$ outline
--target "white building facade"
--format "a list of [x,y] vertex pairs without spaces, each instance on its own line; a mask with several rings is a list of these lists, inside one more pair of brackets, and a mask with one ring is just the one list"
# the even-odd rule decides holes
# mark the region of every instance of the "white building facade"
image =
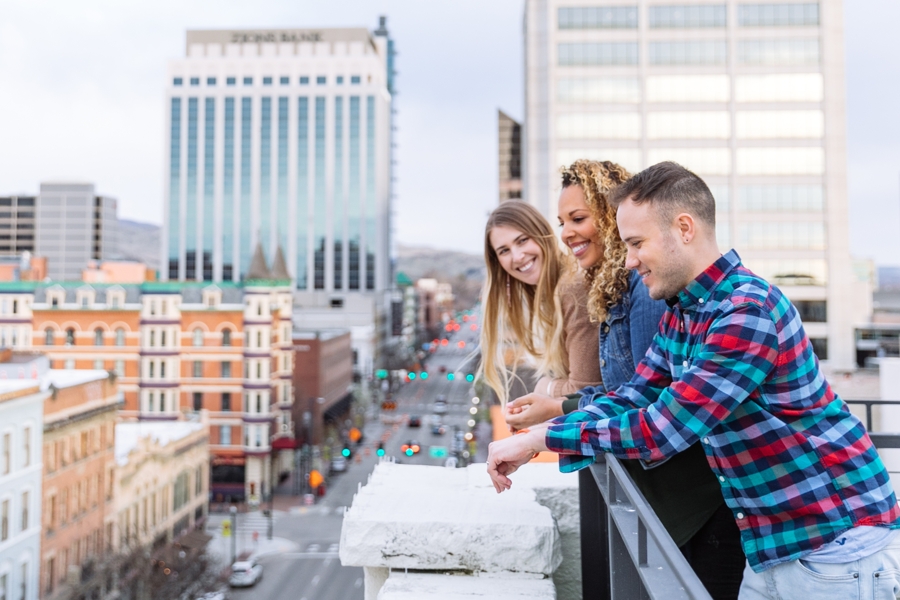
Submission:
[[36,600],[39,596],[39,580],[41,528],[43,403],[50,393],[41,391],[37,380],[8,380],[0,383],[0,597]]
[[747,267],[778,285],[798,307],[818,356],[840,369],[854,365],[853,323],[867,320],[860,297],[866,290],[852,275],[849,249],[845,130],[844,49],[841,1],[789,2],[610,0],[527,0],[526,5],[526,101],[524,186],[526,199],[554,220],[559,189],[559,167],[579,158],[616,161],[634,173],[662,161],[673,160],[696,172],[708,183],[717,201],[717,233],[721,249],[736,248]]
[[187,31],[186,57],[169,62],[166,96],[165,224],[162,236],[162,279],[180,280],[239,281],[247,272],[256,243],[260,242],[270,263],[279,247],[285,252],[287,266],[298,290],[313,293],[372,292],[389,287],[389,247],[391,76],[389,68],[390,41],[384,28],[373,33],[363,28],[303,29]]

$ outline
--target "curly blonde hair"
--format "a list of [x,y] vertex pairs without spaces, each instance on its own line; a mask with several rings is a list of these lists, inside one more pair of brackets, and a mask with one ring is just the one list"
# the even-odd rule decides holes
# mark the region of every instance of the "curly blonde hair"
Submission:
[[[566,349],[561,306],[557,286],[563,276],[574,271],[571,258],[562,251],[550,224],[537,209],[523,201],[508,200],[491,212],[485,227],[485,260],[487,267],[486,279],[482,294],[483,320],[481,331],[481,362],[479,370],[487,384],[494,390],[502,405],[506,404],[516,367],[525,352],[538,360],[537,376],[547,375],[553,378],[567,377],[568,373],[568,355]],[[531,238],[540,246],[543,256],[540,276],[536,285],[528,285],[509,275],[502,267],[490,240],[491,231],[497,226],[505,226],[519,231]]]
[[569,166],[560,168],[563,189],[576,184],[581,188],[593,219],[603,251],[602,262],[587,269],[586,278],[589,287],[588,308],[592,322],[602,322],[606,319],[609,308],[619,302],[629,285],[629,271],[625,266],[627,249],[619,234],[616,221],[616,210],[609,202],[610,191],[630,178],[632,174],[614,162],[578,159]]

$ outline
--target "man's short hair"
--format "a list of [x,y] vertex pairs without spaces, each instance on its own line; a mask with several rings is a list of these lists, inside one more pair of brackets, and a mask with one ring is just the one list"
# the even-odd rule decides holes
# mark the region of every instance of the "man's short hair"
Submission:
[[665,223],[670,222],[677,213],[686,212],[715,229],[715,200],[708,187],[702,179],[689,170],[676,163],[668,161],[656,164],[640,172],[611,191],[610,202],[616,209],[623,201],[630,200],[636,204],[647,202],[656,205],[661,220]]

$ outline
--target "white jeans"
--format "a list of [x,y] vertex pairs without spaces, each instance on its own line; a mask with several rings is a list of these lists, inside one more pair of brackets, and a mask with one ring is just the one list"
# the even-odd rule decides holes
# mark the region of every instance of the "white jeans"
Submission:
[[895,600],[900,594],[900,536],[896,536],[894,540],[882,550],[860,560],[837,564],[813,562],[802,559],[776,565],[761,573],[756,573],[746,565],[738,600]]

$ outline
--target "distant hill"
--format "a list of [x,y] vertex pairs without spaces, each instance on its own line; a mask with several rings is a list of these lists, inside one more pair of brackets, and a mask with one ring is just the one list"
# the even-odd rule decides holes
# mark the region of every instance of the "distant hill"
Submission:
[[394,273],[403,273],[413,281],[422,278],[433,278],[443,283],[449,283],[453,286],[456,308],[461,309],[472,308],[478,299],[485,276],[484,257],[475,254],[430,248],[398,245]]
[[151,269],[160,270],[160,243],[161,227],[157,225],[121,219],[118,222],[118,253],[121,258],[143,262]]

